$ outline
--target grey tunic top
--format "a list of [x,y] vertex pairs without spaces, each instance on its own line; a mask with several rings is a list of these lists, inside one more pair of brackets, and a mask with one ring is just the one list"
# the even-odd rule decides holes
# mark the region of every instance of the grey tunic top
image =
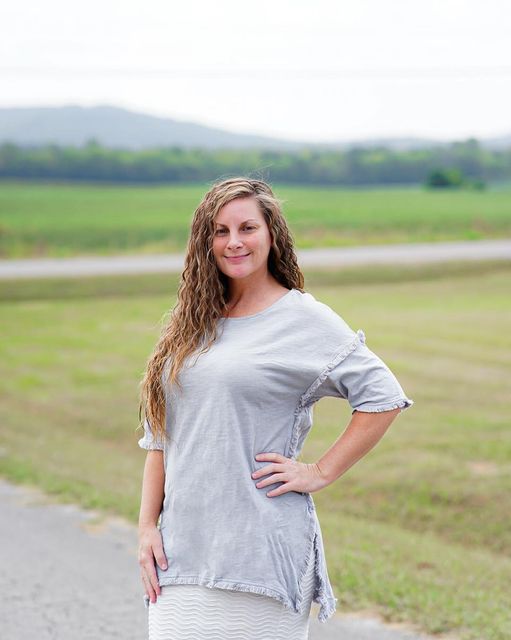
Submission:
[[165,470],[165,495],[160,516],[160,530],[169,568],[162,570],[156,563],[159,585],[191,584],[263,594],[276,599],[298,613],[302,613],[303,585],[309,554],[314,548],[315,564],[314,602],[320,604],[318,619],[323,623],[335,612],[337,601],[329,580],[320,525],[311,493],[291,491],[271,498],[265,494],[282,484],[278,482],[258,489],[250,474],[271,462],[254,460],[257,453],[274,452],[296,459],[311,428],[313,404],[325,395],[346,399],[354,411],[378,412],[400,407],[401,411],[413,405],[386,364],[366,346],[363,330],[353,331],[335,311],[309,294],[293,288],[264,310],[249,316],[219,319],[218,338],[206,353],[188,357],[180,374],[182,389],[165,383],[167,438],[163,442],[155,438],[147,421],[139,446],[145,449],[163,449]]

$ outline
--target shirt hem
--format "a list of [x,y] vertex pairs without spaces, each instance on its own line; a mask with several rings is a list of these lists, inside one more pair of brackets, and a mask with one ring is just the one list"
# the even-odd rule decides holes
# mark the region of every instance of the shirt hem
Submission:
[[[162,577],[159,581],[159,586],[182,585],[197,585],[204,586],[208,588],[215,588],[259,594],[276,599],[282,604],[287,607],[298,613],[302,613],[301,597],[298,598],[295,606],[289,597],[281,592],[269,588],[264,586],[235,581],[203,578],[196,576],[177,576],[175,577]],[[320,585],[319,594],[315,593],[312,601],[320,604],[320,609],[317,617],[320,622],[325,622],[328,618],[332,616],[336,609],[337,598],[325,597],[323,591],[323,583],[319,571],[317,560],[317,550],[315,545],[314,551],[315,555],[315,574],[320,580]],[[149,608],[150,598],[145,593],[143,599],[145,608]]]
[[[202,578],[198,576],[187,575],[189,576],[169,576],[159,578],[159,586],[180,585],[197,585],[204,586],[208,588],[215,588],[259,594],[274,598],[289,608],[295,609],[290,598],[283,593],[273,589],[260,585],[251,584],[246,582],[238,582],[229,580],[210,578]],[[149,600],[148,596],[144,596],[145,601]]]

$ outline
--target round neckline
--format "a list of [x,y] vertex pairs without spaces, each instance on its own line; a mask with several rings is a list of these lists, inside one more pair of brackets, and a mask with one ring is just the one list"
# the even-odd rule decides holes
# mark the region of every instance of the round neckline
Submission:
[[254,314],[236,317],[227,317],[221,316],[219,320],[226,321],[240,321],[247,320],[261,316],[272,310],[283,301],[289,297],[296,289],[292,288],[289,290],[279,298],[267,307],[260,311]]

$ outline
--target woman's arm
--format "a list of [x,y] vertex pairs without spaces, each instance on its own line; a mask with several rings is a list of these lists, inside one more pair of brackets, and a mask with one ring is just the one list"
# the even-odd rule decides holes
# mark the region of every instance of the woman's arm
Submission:
[[[310,493],[322,489],[336,480],[378,443],[398,413],[413,405],[413,400],[407,398],[398,380],[384,361],[367,347],[363,330],[358,330],[356,334],[351,331],[353,341],[339,351],[301,398],[302,406],[308,406],[325,396],[339,397],[347,400],[353,410],[351,419],[345,430],[325,454],[315,463],[299,463],[293,454],[289,459],[277,452],[263,452],[256,456],[256,460],[274,463],[257,470],[251,475],[255,480],[274,472],[272,476],[256,483],[258,489],[280,481],[284,482],[281,486],[266,493],[269,498],[289,491],[306,492]],[[342,319],[341,334],[347,326]]]
[[335,481],[377,444],[399,412],[400,408],[378,412],[371,412],[355,411],[346,429],[316,464],[320,474],[324,481],[323,488]]
[[142,579],[147,596],[152,603],[156,602],[157,597],[161,592],[156,571],[155,560],[164,571],[167,567],[167,562],[163,546],[161,533],[157,526],[157,522],[162,508],[164,496],[165,473],[163,451],[158,449],[148,450],[146,458],[143,475],[142,494],[139,518],[139,552],[138,557]]
[[[296,460],[287,458],[277,452],[264,452],[256,455],[256,460],[270,462],[270,464],[257,470],[252,474],[252,478],[258,481],[255,486],[260,489],[276,482],[282,481],[282,485],[266,494],[270,498],[280,495],[288,491],[307,492],[311,493],[323,489],[342,475],[371,449],[376,445],[401,409],[397,408],[389,410],[373,412],[354,411],[351,419],[346,429],[317,463],[303,463]],[[258,480],[270,473],[274,473],[270,477]]]
[[143,475],[142,492],[139,519],[139,530],[147,526],[156,526],[161,510],[163,504],[165,475],[163,455],[163,450],[155,449],[147,452]]

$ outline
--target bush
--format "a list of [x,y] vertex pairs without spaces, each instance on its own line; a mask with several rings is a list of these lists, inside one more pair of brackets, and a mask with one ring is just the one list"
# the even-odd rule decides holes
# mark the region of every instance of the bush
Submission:
[[430,172],[426,181],[426,187],[431,189],[438,188],[459,188],[464,187],[475,190],[482,190],[486,188],[486,185],[484,181],[480,179],[466,179],[460,170],[455,168],[448,169],[435,169]]

